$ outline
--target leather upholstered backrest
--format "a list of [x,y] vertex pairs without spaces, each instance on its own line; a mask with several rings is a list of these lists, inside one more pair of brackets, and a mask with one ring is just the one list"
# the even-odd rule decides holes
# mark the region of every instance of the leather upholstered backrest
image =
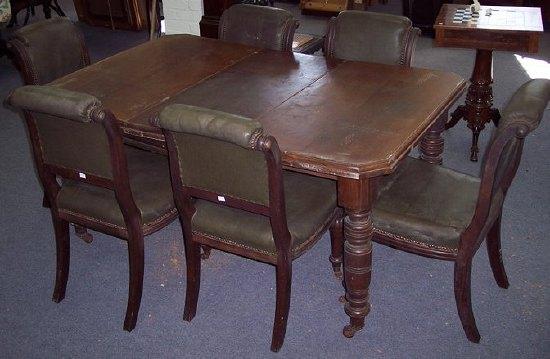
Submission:
[[418,29],[412,27],[412,22],[406,17],[380,13],[361,11],[344,11],[330,21],[325,44],[325,56],[346,60],[410,66],[411,60],[419,33]]
[[[494,131],[483,159],[481,181],[481,191],[486,191],[490,197],[489,216],[497,213],[504,200],[505,195],[515,175],[521,159],[524,138],[539,126],[545,110],[550,99],[550,80],[542,79],[534,79],[521,86],[512,97],[503,111],[498,127]],[[482,192],[479,200],[484,200]]]
[[30,85],[42,85],[87,66],[90,62],[88,52],[85,46],[82,33],[68,18],[57,17],[51,19],[40,21],[24,27],[15,32],[7,45],[14,56],[17,66],[22,74],[25,84]]
[[102,104],[98,99],[90,95],[66,90],[51,86],[37,86],[31,85],[16,89],[8,98],[8,103],[17,108],[24,110],[27,114],[27,120],[35,122],[38,139],[31,139],[38,141],[43,163],[80,172],[84,174],[91,174],[102,178],[113,179],[110,156],[109,143],[103,124],[92,121],[94,112],[102,109]]
[[257,140],[262,134],[262,128],[258,122],[247,118],[212,110],[191,106],[175,104],[167,106],[160,114],[158,120],[158,125],[173,136],[174,143],[177,153],[179,173],[183,186],[215,193],[221,196],[228,196],[241,200],[269,207],[269,187],[267,161],[263,152],[255,148]]
[[237,4],[225,10],[221,17],[219,27],[219,39],[224,41],[238,43],[255,47],[281,51],[291,51],[294,33],[298,23],[290,12],[282,9],[264,6],[260,6],[243,4]]

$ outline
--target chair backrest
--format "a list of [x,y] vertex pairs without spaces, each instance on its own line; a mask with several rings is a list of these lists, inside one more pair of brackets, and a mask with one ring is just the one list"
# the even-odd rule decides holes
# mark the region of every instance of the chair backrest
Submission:
[[120,203],[120,197],[127,198],[126,190],[129,186],[127,166],[120,129],[117,121],[109,111],[105,110],[98,99],[90,95],[66,90],[51,86],[41,86],[31,85],[16,89],[8,98],[8,103],[24,112],[28,127],[38,172],[51,204],[55,204],[55,199],[59,186],[54,178],[59,177],[83,182],[93,185],[114,190]]
[[169,153],[173,190],[178,208],[189,220],[195,211],[191,198],[196,198],[270,217],[277,250],[289,249],[289,242],[283,186],[280,153],[276,140],[264,133],[260,124],[254,120],[222,112],[185,105],[175,104],[166,107],[160,114],[156,124],[162,128],[166,138]]
[[42,85],[82,68],[90,64],[89,56],[84,41],[83,36],[79,29],[67,18],[58,17],[34,23],[17,30],[8,42],[8,48],[13,55],[15,64],[27,85]]
[[225,10],[220,19],[218,34],[219,39],[224,41],[237,43],[262,48],[281,51],[292,51],[292,44],[294,33],[298,23],[290,12],[282,9],[271,7],[242,4],[236,4]]
[[472,221],[472,225],[481,225],[492,222],[499,214],[507,191],[513,180],[520,162],[525,137],[539,126],[545,110],[550,99],[550,80],[536,79],[523,84],[514,94],[501,114],[501,118],[498,126],[494,131],[482,162],[480,192],[475,214]]
[[325,41],[325,56],[346,60],[410,66],[412,57],[420,31],[419,29],[413,27],[411,21],[406,17],[380,13],[352,10],[340,12],[338,16],[330,20]]

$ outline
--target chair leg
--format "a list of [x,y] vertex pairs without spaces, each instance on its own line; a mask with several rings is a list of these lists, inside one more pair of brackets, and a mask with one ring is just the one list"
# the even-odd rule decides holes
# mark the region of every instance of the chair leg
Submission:
[[183,319],[186,321],[191,321],[196,314],[198,300],[200,288],[201,266],[201,245],[191,239],[193,238],[185,238],[187,273],[186,295]]
[[58,15],[59,16],[64,17],[66,16],[64,12],[60,6],[58,2],[58,0],[53,0],[53,5],[52,7],[54,10]]
[[343,275],[342,273],[343,253],[344,238],[343,235],[343,216],[339,215],[329,228],[330,232],[331,242],[331,254],[329,258],[332,265],[334,274],[337,278],[342,279]]
[[69,223],[56,217],[53,213],[52,218],[54,228],[56,243],[56,275],[55,286],[52,299],[54,302],[59,303],[64,299],[65,295],[68,278],[70,261],[70,246]]
[[210,257],[211,251],[212,248],[208,246],[204,245],[202,245],[202,250],[201,259],[208,259]]
[[499,216],[488,233],[486,243],[487,241],[487,250],[491,268],[495,279],[499,287],[504,288],[509,288],[509,282],[505,270],[502,258],[500,233],[501,231],[501,216]]
[[88,243],[88,244],[93,242],[93,236],[86,230],[88,229],[79,225],[75,224],[74,226],[75,232],[76,235],[85,242]]
[[289,313],[291,290],[292,266],[291,259],[287,258],[279,258],[277,262],[276,271],[276,308],[272,335],[271,350],[274,352],[278,352],[283,344],[286,332],[288,315]]
[[141,301],[143,285],[144,261],[144,249],[143,234],[138,230],[130,230],[128,241],[129,271],[129,286],[128,301],[124,324],[124,330],[131,332],[135,328],[137,321]]
[[51,208],[50,204],[47,197],[45,193],[43,194],[43,198],[42,207],[45,208]]
[[476,325],[471,302],[471,259],[465,263],[455,262],[454,273],[454,287],[455,297],[458,313],[464,330],[468,339],[473,342],[478,343],[480,340],[480,336]]

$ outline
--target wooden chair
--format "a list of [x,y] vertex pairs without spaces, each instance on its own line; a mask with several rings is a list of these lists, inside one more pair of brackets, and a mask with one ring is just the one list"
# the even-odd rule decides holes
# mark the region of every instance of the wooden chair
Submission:
[[232,6],[224,11],[221,17],[218,31],[219,39],[224,41],[243,44],[260,48],[282,51],[292,51],[292,42],[294,37],[294,33],[299,24],[290,12],[282,9],[271,7],[242,4],[238,4]]
[[[90,64],[89,54],[81,31],[67,18],[61,17],[52,19],[40,21],[24,27],[16,31],[8,42],[7,48],[14,64],[26,85],[44,85],[58,78],[73,72]],[[75,231],[80,238],[89,243],[94,239],[84,228],[75,225]],[[45,194],[43,199],[43,207],[50,208]]]
[[37,22],[17,30],[8,42],[8,48],[13,58],[14,64],[19,71],[26,85],[43,85],[91,64],[90,59],[81,31],[69,19],[60,17]]
[[417,40],[420,34],[420,30],[413,27],[411,21],[405,17],[387,14],[362,11],[350,11],[341,11],[338,16],[330,20],[325,41],[325,56],[346,60],[410,66]]
[[379,186],[380,192],[373,211],[374,235],[373,240],[391,247],[430,258],[454,261],[454,287],[457,309],[467,338],[473,342],[479,342],[480,338],[471,305],[471,269],[473,257],[485,238],[491,267],[497,284],[504,289],[509,285],[502,260],[500,234],[503,203],[521,160],[522,150],[525,137],[538,127],[550,97],[550,80],[537,79],[527,82],[514,95],[502,113],[502,117],[486,151],[481,171],[481,178],[474,177],[416,159],[406,158],[395,173],[385,178]]
[[163,128],[169,154],[174,196],[183,227],[187,262],[187,283],[184,320],[191,321],[196,312],[200,283],[200,245],[206,245],[210,247],[274,265],[276,269],[276,308],[271,347],[271,351],[278,351],[283,345],[290,302],[292,262],[313,245],[330,226],[333,241],[341,244],[343,234],[341,210],[336,205],[336,185],[334,181],[282,170],[280,150],[275,139],[264,133],[258,121],[216,111],[183,105],[170,105],[161,112],[157,125]]
[[59,303],[65,296],[69,267],[69,222],[127,240],[129,260],[129,289],[127,309],[123,328],[129,332],[135,327],[142,295],[144,260],[144,248],[143,237],[163,228],[178,216],[173,202],[167,157],[123,145],[119,123],[113,114],[103,107],[98,99],[90,95],[48,86],[25,86],[14,91],[7,100],[9,104],[23,110],[29,132],[38,173],[50,205],[56,241],[57,265],[55,287],[52,300]]

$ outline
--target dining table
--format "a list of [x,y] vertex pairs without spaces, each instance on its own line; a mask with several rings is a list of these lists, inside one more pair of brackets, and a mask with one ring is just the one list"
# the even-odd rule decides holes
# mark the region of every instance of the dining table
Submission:
[[190,35],[173,35],[162,37],[114,55],[54,81],[51,85],[95,95],[117,117],[127,143],[162,153],[166,150],[162,132],[150,123],[165,105],[177,103],[203,107],[239,115],[258,120],[266,131],[277,139],[282,155],[282,162],[285,169],[331,179],[337,182],[338,205],[345,209],[343,271],[345,294],[345,313],[351,318],[342,331],[346,337],[351,337],[364,326],[365,318],[370,310],[369,289],[371,278],[373,223],[370,214],[376,197],[378,180],[394,171],[401,161],[418,144],[421,158],[436,165],[442,162],[443,142],[442,136],[449,109],[465,90],[466,80],[453,73],[427,69],[340,60],[289,52],[279,52]]

